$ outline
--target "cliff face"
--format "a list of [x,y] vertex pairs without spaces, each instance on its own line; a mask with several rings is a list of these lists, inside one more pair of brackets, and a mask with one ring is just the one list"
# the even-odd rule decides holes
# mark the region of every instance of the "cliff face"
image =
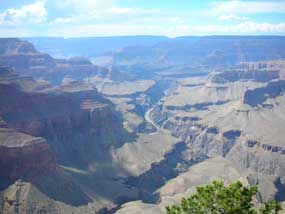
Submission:
[[[0,177],[8,180],[0,184],[0,210],[6,213],[13,213],[19,210],[24,213],[50,212],[55,213],[94,213],[102,209],[110,209],[120,201],[138,197],[138,189],[125,185],[118,177],[117,170],[112,161],[111,151],[121,147],[124,142],[134,138],[124,129],[121,114],[116,111],[114,105],[99,92],[95,88],[96,84],[89,84],[88,82],[79,80],[95,75],[105,78],[115,79],[120,78],[114,71],[94,66],[89,60],[82,58],[62,59],[53,59],[48,55],[37,52],[31,44],[12,39],[2,40],[4,44],[0,56],[0,129],[6,130],[5,135],[0,133],[6,146],[0,146]],[[21,48],[22,45],[30,47],[25,49]],[[50,80],[54,85],[49,84],[46,80]],[[41,80],[36,80],[32,77],[39,77]],[[64,83],[57,86],[56,83]]]
[[23,41],[16,39],[0,39],[1,46],[0,49],[0,64],[13,68],[18,74],[25,75],[30,75],[34,77],[47,80],[54,84],[60,83],[64,81],[81,80],[87,77],[94,76],[99,74],[104,75],[107,71],[106,69],[93,65],[88,59],[79,57],[75,58],[67,59],[53,59],[50,55],[36,51],[33,45],[29,42]]
[[[0,176],[4,177],[10,181],[13,181],[30,173],[50,171],[54,171],[56,167],[56,158],[50,146],[44,138],[36,137],[16,131],[11,125],[9,120],[5,121],[12,115],[15,108],[12,103],[18,103],[16,108],[24,108],[17,99],[20,98],[19,93],[24,94],[28,92],[20,92],[20,88],[29,85],[26,89],[29,90],[38,86],[42,85],[29,78],[21,77],[17,75],[10,69],[6,67],[0,67],[0,86],[1,90],[0,94],[2,107],[0,111],[0,159]],[[24,113],[19,110],[20,116]]]
[[1,168],[0,175],[12,181],[23,176],[28,173],[39,171],[43,172],[46,171],[51,171],[55,170],[56,166],[55,157],[51,150],[49,145],[46,140],[42,138],[34,137],[21,133],[11,129],[0,128],[0,168]]
[[284,80],[281,80],[277,81],[268,83],[265,87],[258,88],[253,90],[249,90],[245,93],[243,101],[244,103],[249,105],[253,107],[255,106],[262,105],[265,101],[269,99],[273,99],[283,94],[285,90],[285,82]]
[[1,39],[0,48],[0,54],[3,55],[24,54],[28,54],[35,53],[37,52],[31,43],[15,38],[3,38]]
[[0,84],[0,93],[1,101],[0,114],[6,122],[8,127],[30,135],[42,137],[46,138],[56,152],[60,161],[72,163],[81,163],[96,159],[96,153],[100,153],[99,148],[102,147],[106,149],[112,145],[119,146],[127,135],[124,131],[119,116],[115,112],[110,102],[102,97],[95,91],[81,91],[72,93],[56,91],[52,93],[43,93],[25,92],[18,89],[14,85],[8,84]]
[[[116,112],[113,104],[89,84],[78,81],[68,84],[53,86],[43,81],[35,81],[32,77],[19,75],[16,68],[12,69],[4,65],[0,65],[0,173],[0,177],[6,179],[0,186],[0,212],[13,213],[19,210],[24,213],[36,213],[40,212],[63,213],[75,212],[80,213],[93,213],[105,208],[105,209],[113,207],[118,198],[123,197],[138,198],[136,188],[127,187],[121,180],[112,180],[117,175],[112,165],[111,153],[112,149],[120,147],[124,142],[132,138],[129,133],[124,130],[120,113]],[[81,59],[72,59],[72,66],[82,66]],[[111,190],[105,190],[105,186],[112,186]],[[29,53],[24,55],[29,58]],[[112,178],[106,178],[107,174]],[[90,64],[88,61],[83,64]],[[97,201],[92,204],[88,204]]]
[[246,70],[231,70],[219,73],[220,74],[215,74],[212,79],[213,82],[218,83],[234,82],[242,80],[250,80],[260,82],[267,82],[274,79],[278,79],[279,77],[279,69],[273,70],[250,70],[244,69]]
[[[284,128],[284,88],[285,84],[283,80],[278,80],[280,70],[257,70],[253,72],[252,70],[237,70],[211,74],[209,77],[204,77],[199,80],[194,78],[190,78],[178,81],[176,89],[171,93],[160,101],[151,112],[151,118],[157,125],[171,131],[173,135],[179,137],[185,141],[186,145],[182,158],[197,160],[201,157],[214,157],[220,155],[231,161],[235,167],[249,176],[257,177],[260,187],[262,201],[274,196],[280,200],[278,195],[282,194],[282,188],[284,188]],[[266,189],[266,184],[269,184],[273,187]],[[277,185],[278,181],[281,185]]]
[[[97,90],[90,86],[79,82],[65,85],[61,87],[53,87],[43,82],[38,82],[29,77],[18,75],[8,67],[2,66],[0,69],[0,106],[1,127],[7,127],[29,135],[45,138],[54,151],[59,163],[63,163],[71,165],[82,166],[88,168],[90,164],[99,161],[108,161],[108,150],[112,147],[119,147],[130,135],[124,130],[120,116],[114,109],[113,104],[101,95]],[[75,63],[80,64],[80,62]]]

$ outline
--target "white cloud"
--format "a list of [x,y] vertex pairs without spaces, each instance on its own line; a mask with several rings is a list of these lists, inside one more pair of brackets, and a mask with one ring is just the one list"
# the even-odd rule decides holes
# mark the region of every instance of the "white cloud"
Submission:
[[252,35],[261,34],[285,34],[285,23],[274,24],[265,22],[263,23],[251,22],[247,21],[236,25],[232,25],[228,26],[229,25],[215,25],[197,26],[193,26],[192,29],[196,32],[200,32],[197,34],[205,35],[209,34],[226,35],[231,35],[235,34],[236,35],[241,34],[245,35],[248,34]]
[[99,11],[104,10],[107,8],[111,7],[113,3],[113,0],[59,0],[49,0],[49,3],[54,5],[55,7],[67,10],[70,10],[79,13],[88,13],[101,12]]
[[141,35],[164,35],[172,37],[188,35],[258,35],[263,34],[267,35],[276,34],[285,34],[285,23],[276,24],[266,23],[259,23],[246,21],[235,25],[191,25],[182,24],[162,26],[159,21],[151,24],[136,24],[131,22],[119,25],[117,24],[97,24],[81,25],[58,28],[50,28],[48,32],[48,36],[61,36],[63,35],[67,37],[79,37],[83,35],[86,36],[98,36]]
[[116,7],[112,7],[108,9],[108,13],[109,12],[113,14],[128,14],[133,13],[136,11],[132,8],[128,8]]
[[247,17],[239,16],[231,14],[227,14],[229,15],[223,15],[218,18],[219,21],[230,21],[228,20],[235,21],[244,21],[250,19]]
[[0,14],[0,23],[10,23],[29,22],[38,23],[42,22],[46,20],[47,12],[45,6],[45,2],[44,0],[40,0],[28,5],[25,5],[19,8],[20,9],[10,8],[6,9],[3,13]]
[[[86,25],[91,23],[93,24],[108,23],[112,24],[114,23],[121,24],[139,21],[143,21],[147,20],[153,21],[162,17],[160,16],[164,16],[169,19],[169,14],[165,15],[160,13],[160,11],[154,10],[149,10],[136,8],[114,7],[109,7],[107,8],[102,8],[91,13],[86,13],[80,12],[72,14],[71,16],[59,17],[49,21],[49,25],[66,24],[79,24]],[[179,19],[178,17],[175,17],[175,21]]]
[[81,0],[64,0],[60,1],[56,0],[48,0],[48,4],[53,6],[54,9],[65,11],[59,16],[49,20],[49,25],[64,24],[77,24],[82,23],[80,24],[86,25],[90,23],[95,22],[98,24],[102,22],[117,22],[134,16],[138,16],[143,14],[146,15],[147,11],[142,9],[123,7],[118,7],[114,5],[114,0],[83,0],[84,2],[83,4]]
[[218,13],[228,13],[232,14],[249,13],[247,14],[254,13],[285,13],[285,2],[280,0],[281,1],[241,1],[235,0],[233,1],[222,1],[213,3],[213,12]]
[[[212,4],[214,12],[204,11],[173,11],[136,8],[119,7],[116,3],[117,0],[35,0],[34,4],[25,5],[19,8],[14,8],[6,9],[0,16],[1,31],[0,34],[2,36],[18,30],[17,36],[28,36],[26,35],[35,36],[43,35],[52,36],[65,36],[69,37],[80,36],[100,36],[149,34],[158,35],[167,35],[172,37],[184,35],[200,35],[251,34],[285,34],[285,22],[280,24],[266,22],[262,23],[251,21],[242,13],[263,12],[275,11],[282,12],[285,7],[285,2],[265,2],[249,1],[245,2],[239,1],[222,1]],[[239,21],[232,25],[228,25],[227,22],[217,22],[216,17],[221,21]],[[202,16],[205,20],[201,23]],[[44,23],[39,26],[38,23]]]

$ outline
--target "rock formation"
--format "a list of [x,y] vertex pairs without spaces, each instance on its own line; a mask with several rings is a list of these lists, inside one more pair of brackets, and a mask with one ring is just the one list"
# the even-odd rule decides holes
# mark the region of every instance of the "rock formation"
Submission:
[[10,180],[13,181],[29,173],[37,171],[50,171],[55,170],[56,167],[55,156],[52,152],[50,147],[46,140],[42,138],[30,136],[16,131],[11,129],[0,128],[0,167],[1,168],[0,175],[1,176]]
[[70,81],[75,80],[81,80],[88,77],[98,75],[98,74],[103,75],[107,73],[105,68],[94,66],[88,59],[80,57],[76,57],[69,59],[53,59],[50,55],[43,53],[38,52],[31,43],[19,40],[20,39],[0,39],[1,46],[0,59],[0,65],[4,65],[12,68],[19,74],[24,75],[28,75],[32,76],[36,78],[43,79],[49,81],[54,84],[58,84],[62,82]]

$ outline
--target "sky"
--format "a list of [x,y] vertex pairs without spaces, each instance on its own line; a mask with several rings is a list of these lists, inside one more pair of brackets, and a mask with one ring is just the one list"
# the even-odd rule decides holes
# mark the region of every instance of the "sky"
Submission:
[[129,35],[162,35],[172,37],[191,35],[285,35],[285,0],[172,0],[0,0],[0,37],[26,37],[49,36],[72,37],[108,36]]

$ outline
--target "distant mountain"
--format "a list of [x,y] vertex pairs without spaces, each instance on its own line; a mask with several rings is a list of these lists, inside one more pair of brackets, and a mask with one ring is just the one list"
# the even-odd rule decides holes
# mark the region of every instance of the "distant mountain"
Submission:
[[277,59],[285,59],[285,37],[279,36],[206,36],[204,37],[178,37],[162,43],[159,43],[150,47],[126,47],[113,54],[113,62],[117,65],[127,65],[142,64],[159,65],[163,66],[168,65],[181,65],[204,66],[210,67],[210,68],[235,66],[244,61],[259,61]]
[[285,58],[285,36],[204,36],[200,37],[194,36],[190,36],[171,38],[160,36],[116,36],[114,37],[97,37],[75,38],[46,37],[26,38],[23,39],[33,43],[38,50],[49,54],[55,57],[65,57],[84,56],[89,57],[95,60],[99,58],[108,57],[107,64],[126,65],[136,65],[140,64],[157,65],[165,66],[166,65],[186,65],[215,67],[234,66],[244,61],[260,61]]
[[23,38],[23,39],[33,43],[38,50],[49,54],[55,57],[68,57],[79,56],[94,57],[102,54],[109,53],[121,48],[129,46],[151,46],[156,44],[160,42],[165,42],[169,40],[169,37],[159,36],[117,36],[113,37],[90,37],[74,38],[52,37],[43,37],[27,38]]

